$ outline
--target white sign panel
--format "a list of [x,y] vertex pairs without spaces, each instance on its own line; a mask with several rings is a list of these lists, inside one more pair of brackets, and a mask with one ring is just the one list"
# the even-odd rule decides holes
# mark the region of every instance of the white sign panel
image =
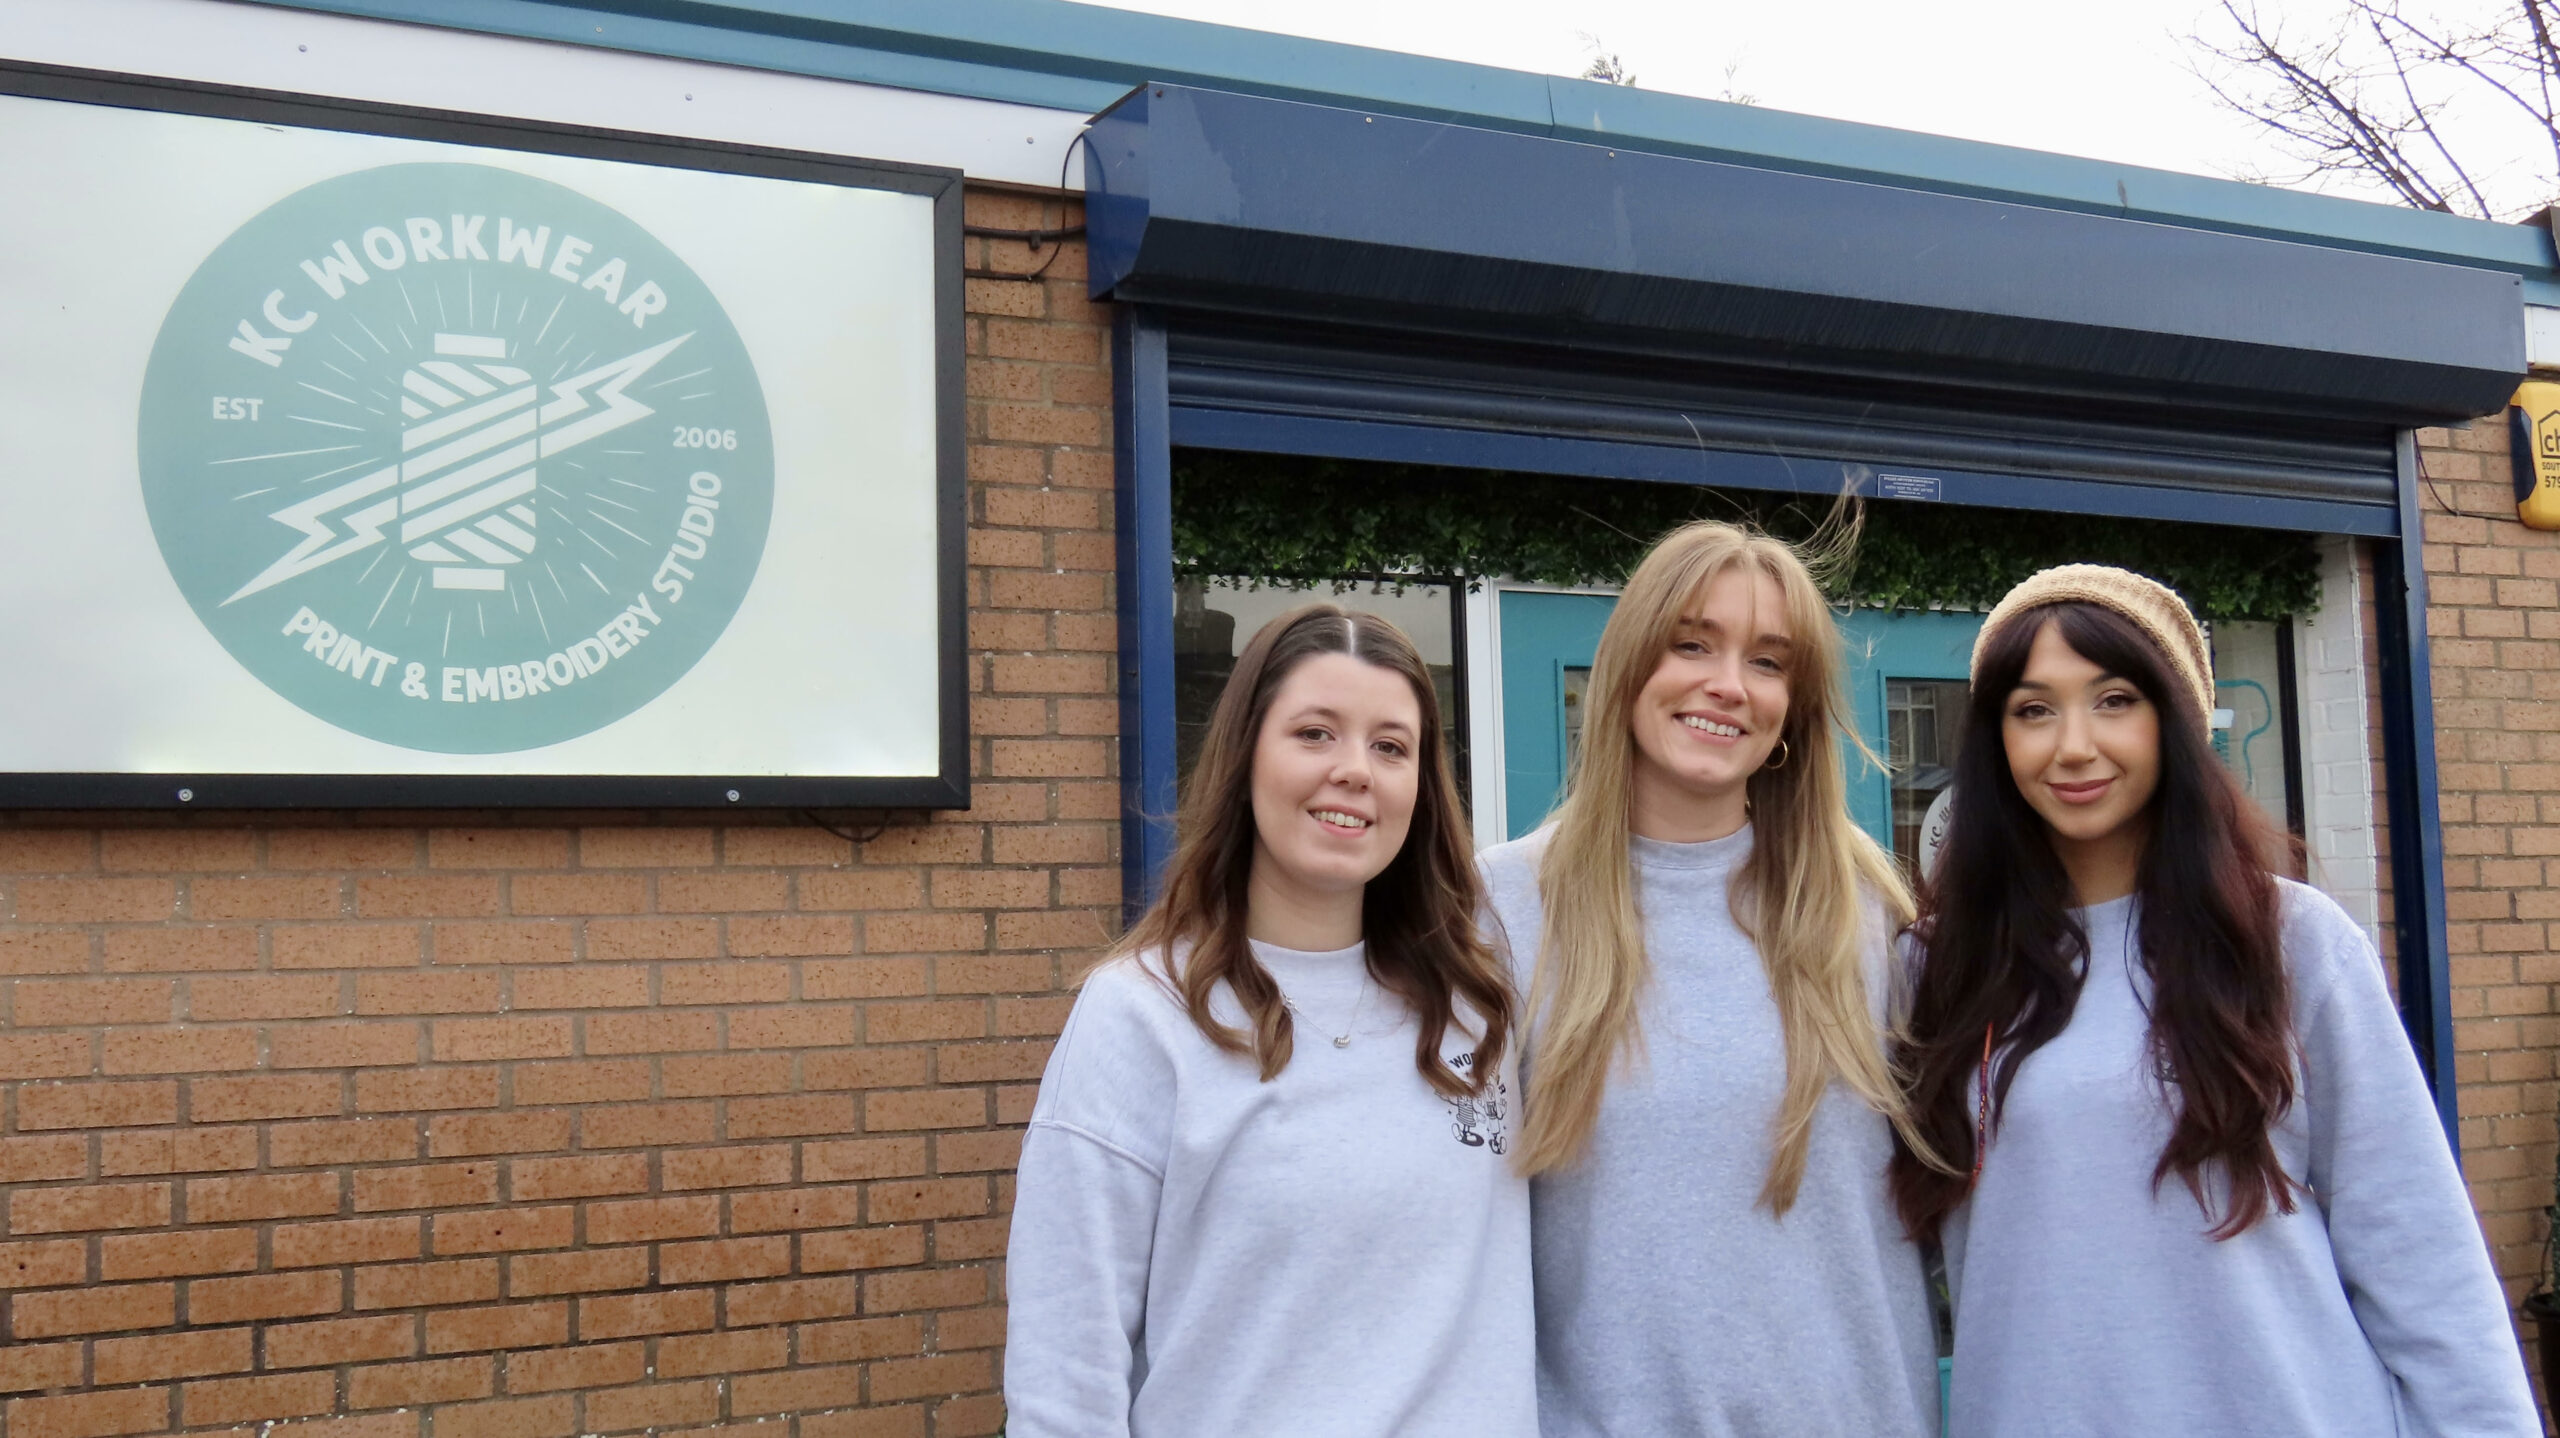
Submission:
[[0,592],[0,801],[26,804],[649,803],[933,804],[966,802],[959,662],[958,176],[928,171],[17,72],[0,80],[0,295],[0,510],[15,517]]

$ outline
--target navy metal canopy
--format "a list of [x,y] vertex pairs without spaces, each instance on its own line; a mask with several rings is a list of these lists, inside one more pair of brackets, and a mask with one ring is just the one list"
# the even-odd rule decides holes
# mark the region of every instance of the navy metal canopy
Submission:
[[1088,219],[1096,297],[1533,338],[1787,367],[2399,424],[2435,423],[2499,410],[2526,366],[2520,279],[2503,272],[1177,86],[1147,85],[1097,117],[1091,135]]

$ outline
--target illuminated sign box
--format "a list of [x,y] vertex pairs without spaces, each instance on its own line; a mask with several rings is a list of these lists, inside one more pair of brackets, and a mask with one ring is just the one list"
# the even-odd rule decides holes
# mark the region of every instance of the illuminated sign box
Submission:
[[0,512],[12,516],[0,597],[0,806],[521,805],[965,806],[960,175],[946,171],[41,70],[0,69]]

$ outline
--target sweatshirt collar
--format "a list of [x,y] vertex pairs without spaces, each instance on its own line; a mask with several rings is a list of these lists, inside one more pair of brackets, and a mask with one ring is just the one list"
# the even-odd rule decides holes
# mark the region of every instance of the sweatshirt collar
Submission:
[[1692,843],[1675,843],[1630,835],[1630,857],[1639,868],[1671,870],[1729,870],[1750,855],[1754,828],[1747,822],[1734,833],[1718,839]]

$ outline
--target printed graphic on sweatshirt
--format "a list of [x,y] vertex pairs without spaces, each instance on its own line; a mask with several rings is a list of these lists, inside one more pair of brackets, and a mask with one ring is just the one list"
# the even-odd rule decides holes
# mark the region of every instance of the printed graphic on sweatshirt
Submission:
[[[1451,1112],[1452,1131],[1458,1142],[1471,1147],[1484,1147],[1496,1155],[1506,1154],[1509,1142],[1510,1102],[1507,1085],[1498,1072],[1481,1092],[1469,1097],[1443,1099]],[[1449,1066],[1463,1075],[1472,1072],[1476,1055],[1469,1052],[1446,1058]]]
[[166,316],[143,379],[138,458],[144,500],[162,556],[196,615],[235,658],[277,694],[333,726],[409,749],[497,754],[549,745],[597,730],[656,699],[695,665],[734,617],[761,560],[773,503],[773,447],[763,392],[742,339],[707,287],[670,249],[626,216],[564,186],[487,165],[427,163],[380,166],[309,185],[253,217],[202,261]]

